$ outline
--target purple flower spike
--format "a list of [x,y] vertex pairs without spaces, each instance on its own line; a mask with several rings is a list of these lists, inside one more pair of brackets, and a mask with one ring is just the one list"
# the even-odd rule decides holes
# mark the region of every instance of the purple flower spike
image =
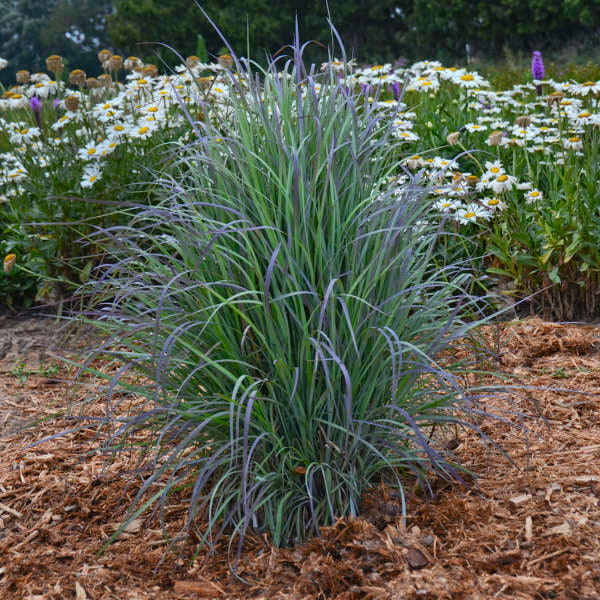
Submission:
[[401,91],[400,84],[400,83],[396,81],[392,83],[392,89],[394,97],[395,100],[399,100]]
[[531,65],[531,69],[532,75],[534,80],[540,80],[544,79],[545,73],[544,65],[542,55],[540,51],[534,51]]
[[[544,65],[542,55],[540,51],[534,51],[532,59],[531,68],[532,76],[534,80],[540,80],[544,79],[545,73]],[[542,96],[542,88],[541,84],[537,84],[537,92],[538,96]]]
[[42,127],[41,122],[41,118],[42,102],[36,96],[32,96],[30,100],[30,106],[33,111],[34,115],[37,125],[41,130]]
[[32,96],[30,100],[30,105],[33,111],[36,112],[41,112],[42,106],[42,102],[36,97],[38,96]]

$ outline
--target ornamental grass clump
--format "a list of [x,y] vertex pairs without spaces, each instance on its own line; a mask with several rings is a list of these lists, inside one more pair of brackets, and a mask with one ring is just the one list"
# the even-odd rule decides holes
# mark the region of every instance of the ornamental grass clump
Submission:
[[[390,184],[390,176],[399,172],[399,152],[390,126],[360,92],[348,87],[343,72],[327,69],[322,73],[304,64],[300,45],[290,48],[291,58],[276,59],[264,70],[236,57],[229,96],[201,122],[192,122],[197,141],[175,146],[174,163],[157,177],[165,193],[157,205],[134,207],[131,225],[104,231],[111,238],[109,263],[85,289],[94,299],[86,317],[110,337],[93,355],[106,355],[117,363],[117,374],[110,382],[106,416],[108,450],[137,444],[142,455],[139,473],[145,477],[128,516],[133,518],[176,491],[190,500],[187,528],[196,527],[198,538],[209,545],[224,532],[242,541],[247,531],[268,532],[276,545],[295,543],[344,516],[360,514],[362,493],[383,483],[400,489],[415,476],[427,492],[431,475],[461,482],[461,469],[443,446],[439,432],[449,425],[469,424],[477,401],[459,388],[456,374],[449,367],[449,345],[477,323],[460,317],[477,303],[465,294],[468,276],[450,265],[440,270],[433,259],[441,227],[427,194],[413,179],[401,186]],[[122,382],[125,389],[148,399],[147,408],[124,416],[119,407],[118,382],[133,370],[137,377]]]

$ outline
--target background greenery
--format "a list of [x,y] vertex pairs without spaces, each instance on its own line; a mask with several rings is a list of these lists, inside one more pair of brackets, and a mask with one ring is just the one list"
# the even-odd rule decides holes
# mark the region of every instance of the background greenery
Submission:
[[[596,56],[599,36],[600,3],[595,0],[569,0],[562,2],[544,2],[540,0],[453,0],[330,0],[329,5],[332,18],[348,49],[362,62],[419,58],[465,61],[468,55],[477,59],[496,58],[506,51],[516,55],[538,49],[555,53],[567,46],[579,55]],[[176,60],[169,52],[147,42],[167,42],[186,56],[197,51],[198,33],[205,37],[209,53],[215,55],[224,44],[194,1],[186,0],[0,0],[0,56],[10,61],[9,67],[0,74],[2,84],[13,83],[16,69],[41,70],[47,54],[60,53],[70,66],[79,66],[94,76],[100,70],[95,55],[102,46],[126,54],[138,55],[147,61],[156,62],[157,50],[169,62]],[[277,3],[277,10],[266,0],[231,0],[227,3],[205,0],[200,4],[217,23],[238,54],[245,54],[249,45],[254,58],[259,60],[290,42],[290,34],[297,16],[303,37],[326,45],[332,36],[328,26],[326,3],[322,0],[285,0]],[[310,58],[319,59],[319,46],[314,44]]]

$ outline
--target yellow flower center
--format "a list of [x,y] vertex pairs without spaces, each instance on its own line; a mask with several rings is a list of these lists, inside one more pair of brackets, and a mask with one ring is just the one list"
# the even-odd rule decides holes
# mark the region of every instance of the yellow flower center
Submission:
[[586,118],[591,116],[591,113],[587,111],[585,111],[578,114],[578,118]]
[[500,172],[500,169],[497,167],[492,167],[488,170],[492,173],[496,174]]
[[106,104],[102,106],[103,110],[106,110],[111,108],[111,104],[109,103]]
[[143,135],[149,131],[149,128],[146,126],[139,128],[138,133],[141,135]]
[[141,85],[147,84],[147,80],[146,80],[142,78],[141,78],[137,80],[137,83]]
[[463,75],[459,78],[463,81],[472,81],[474,80],[474,76],[472,74],[468,74],[468,73]]
[[580,142],[580,138],[576,136],[572,136],[574,137],[570,137],[568,141],[572,143],[575,143]]
[[489,200],[487,204],[490,206],[495,206],[499,204],[499,200],[497,198],[493,198]]
[[155,113],[158,111],[158,107],[154,106],[152,106],[147,109],[148,112]]
[[531,197],[538,197],[540,193],[539,191],[532,191],[530,194]]
[[471,211],[467,212],[466,212],[464,216],[465,218],[470,219],[474,217],[475,217],[475,212]]
[[597,83],[592,81],[588,81],[582,84],[585,87],[590,87],[595,85]]
[[20,131],[20,134],[24,134],[23,135],[27,134],[29,130],[28,129],[24,129]]
[[119,132],[124,130],[124,126],[120,125],[115,125],[113,129],[115,131]]
[[376,65],[371,68],[372,71],[377,71],[383,69],[383,65]]
[[498,175],[497,181],[500,182],[504,182],[508,179],[507,175],[503,174],[499,176]]
[[97,179],[97,175],[93,175],[89,178],[89,182],[92,183],[96,181]]
[[93,147],[88,149],[87,154],[90,155],[90,156],[95,154],[96,152],[96,148]]

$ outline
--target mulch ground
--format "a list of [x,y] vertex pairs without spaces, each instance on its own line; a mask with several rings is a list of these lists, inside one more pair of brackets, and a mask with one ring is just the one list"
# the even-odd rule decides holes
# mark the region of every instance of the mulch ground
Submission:
[[[416,493],[409,499],[409,522],[401,524],[399,499],[382,489],[366,497],[364,519],[342,520],[302,547],[277,550],[259,536],[248,537],[235,581],[229,576],[232,557],[224,543],[213,557],[195,556],[196,544],[191,538],[176,552],[165,552],[165,540],[158,519],[139,518],[102,554],[101,549],[119,523],[136,486],[127,487],[132,467],[126,454],[107,466],[98,452],[94,429],[89,428],[27,449],[27,444],[73,425],[55,414],[69,402],[66,368],[49,377],[42,365],[29,375],[13,368],[12,375],[0,357],[0,599],[94,599],[257,598],[538,599],[553,598],[600,599],[600,327],[549,324],[535,319],[501,325],[498,334],[501,368],[511,375],[510,384],[537,387],[488,399],[491,413],[518,407],[521,413],[538,415],[527,423],[528,435],[506,423],[484,420],[480,427],[501,445],[507,457],[466,431],[458,434],[456,453],[463,463],[479,475],[479,490],[438,486],[436,497],[428,503]],[[179,532],[187,507],[175,496],[167,508],[168,532]],[[23,431],[23,423],[33,419],[44,420]],[[92,381],[85,393],[94,396]]]

